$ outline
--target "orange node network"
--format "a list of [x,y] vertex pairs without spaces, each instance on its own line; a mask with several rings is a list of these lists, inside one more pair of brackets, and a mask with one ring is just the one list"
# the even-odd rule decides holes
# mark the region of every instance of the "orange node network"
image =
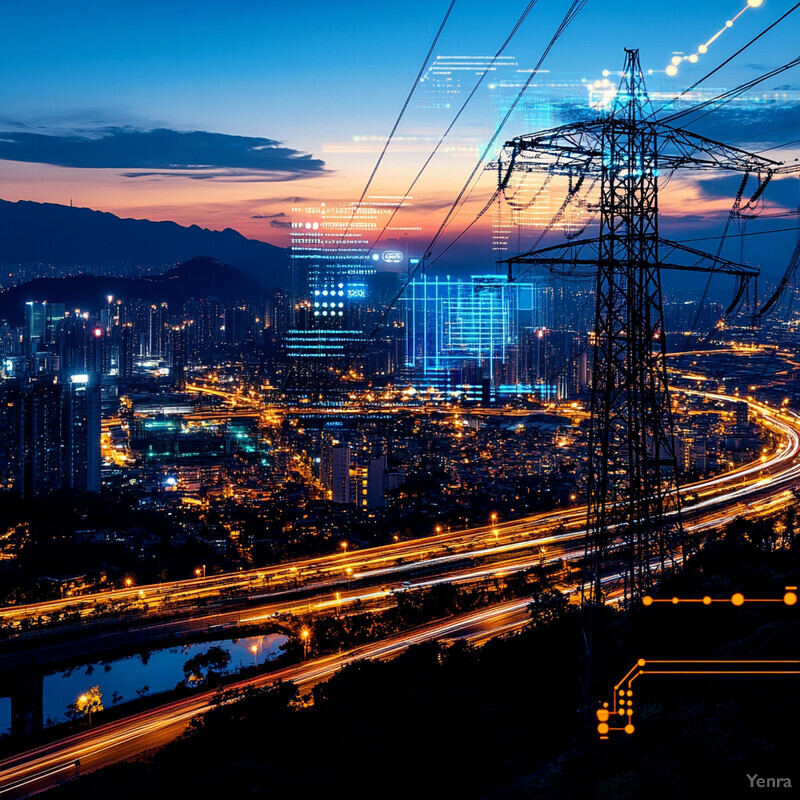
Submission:
[[712,601],[710,596],[704,596],[702,600],[703,604],[708,605],[710,605]]
[[637,665],[641,667],[641,666],[645,666],[646,662],[645,659],[640,659],[637,661]]
[[631,689],[627,690],[627,696],[630,697],[634,694],[633,693]]
[[734,606],[741,606],[744,602],[745,599],[742,593],[736,593],[731,596],[731,601]]
[[596,713],[597,717],[600,722],[606,722],[609,718],[609,711],[606,709],[598,709]]
[[630,723],[626,725],[624,730],[627,734],[631,734],[633,733],[635,729],[633,725],[633,724]]
[[797,594],[793,592],[787,592],[784,596],[783,600],[785,604],[790,606],[797,604]]
[[598,733],[602,735],[608,733],[609,729],[609,725],[605,723],[602,723],[598,724],[597,729]]
[[642,598],[642,602],[644,606],[648,606],[652,605],[654,599],[650,596],[645,596]]
[[672,603],[674,604],[678,604],[679,602],[679,598],[677,597],[673,597],[672,599]]

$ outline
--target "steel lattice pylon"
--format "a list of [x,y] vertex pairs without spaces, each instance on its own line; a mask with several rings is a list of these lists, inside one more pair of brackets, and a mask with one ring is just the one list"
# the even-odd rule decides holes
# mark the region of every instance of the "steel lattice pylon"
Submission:
[[[599,251],[596,296],[588,486],[589,507],[587,525],[585,599],[596,601],[603,597],[603,573],[611,564],[623,574],[626,598],[632,598],[651,584],[651,563],[655,557],[663,568],[682,538],[673,425],[666,370],[663,310],[658,245],[657,129],[642,124],[650,111],[637,51],[627,51],[622,83],[601,133],[602,156]],[[621,534],[622,542],[611,552],[616,533]]]
[[756,198],[780,164],[655,120],[649,102],[637,50],[627,50],[619,91],[608,110],[598,119],[519,137],[505,144],[506,168],[502,157],[490,168],[499,170],[501,191],[516,168],[569,177],[571,188],[589,177],[600,181],[600,236],[531,251],[505,260],[509,265],[537,265],[559,274],[596,276],[596,297],[589,453],[588,510],[582,599],[586,603],[599,603],[621,581],[627,602],[649,592],[655,572],[680,561],[684,545],[678,484],[678,466],[666,365],[666,339],[663,316],[661,274],[663,268],[702,272],[712,271],[735,276],[739,283],[737,303],[748,283],[759,271],[661,238],[658,229],[658,174],[680,168],[744,171],[740,196],[751,173],[759,175]]

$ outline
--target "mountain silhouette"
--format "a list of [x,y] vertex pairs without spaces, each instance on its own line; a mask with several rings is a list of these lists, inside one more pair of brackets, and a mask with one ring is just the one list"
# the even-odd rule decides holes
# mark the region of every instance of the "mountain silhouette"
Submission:
[[266,295],[265,290],[241,270],[211,258],[195,258],[157,276],[134,279],[88,275],[79,275],[61,278],[39,278],[0,293],[0,319],[6,319],[13,325],[21,325],[24,318],[24,304],[28,301],[64,302],[66,307],[96,312],[105,304],[108,295],[126,301],[141,299],[152,303],[167,302],[171,309],[180,310],[184,302],[190,298],[217,297],[224,303],[233,303],[246,300],[252,302]]
[[240,269],[264,288],[288,284],[288,251],[284,248],[247,238],[230,228],[217,232],[194,225],[186,227],[170,221],[154,222],[149,220],[123,219],[107,212],[48,203],[26,201],[12,202],[0,200],[0,264],[40,263],[71,266],[130,264],[151,267],[165,266],[187,261],[197,256],[211,257]]

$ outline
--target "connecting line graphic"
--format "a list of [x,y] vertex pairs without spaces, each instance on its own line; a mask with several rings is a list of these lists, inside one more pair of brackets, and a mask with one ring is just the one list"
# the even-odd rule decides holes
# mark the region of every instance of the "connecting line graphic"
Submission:
[[701,598],[654,598],[647,596],[642,598],[643,605],[648,606],[658,603],[663,603],[676,605],[686,603],[700,603],[704,605],[710,605],[714,603],[730,603],[735,606],[740,606],[746,603],[782,603],[788,606],[793,606],[797,604],[798,599],[796,586],[786,586],[784,596],[780,598],[746,598],[740,593],[735,593],[729,598],[712,598],[708,595]]
[[[642,675],[800,675],[800,660],[651,660],[640,658],[636,663],[614,687],[611,702],[605,702],[595,711],[598,722],[597,731],[601,740],[608,740],[610,732],[634,733],[633,714],[633,682]],[[747,603],[782,603],[788,606],[795,606],[797,602],[796,586],[787,586],[783,598],[745,599],[741,593],[736,593],[730,598],[713,599],[707,596],[700,599],[656,599],[649,597],[643,598],[643,604],[647,606],[660,602],[674,604],[690,602],[708,605],[715,602],[730,603],[737,607]]]

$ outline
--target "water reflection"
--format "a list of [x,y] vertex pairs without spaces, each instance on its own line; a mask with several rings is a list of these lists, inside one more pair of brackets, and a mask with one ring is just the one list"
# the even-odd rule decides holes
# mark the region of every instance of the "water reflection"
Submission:
[[[219,647],[229,654],[230,660],[225,671],[230,674],[243,668],[267,662],[280,654],[280,647],[288,638],[280,633],[261,636],[205,642],[154,650],[108,662],[99,662],[44,676],[43,702],[45,725],[67,721],[67,706],[93,686],[98,685],[102,694],[102,705],[107,708],[135,699],[172,689],[185,678],[184,665],[188,660],[208,651],[212,647]],[[0,703],[0,734],[10,731],[10,703]]]

